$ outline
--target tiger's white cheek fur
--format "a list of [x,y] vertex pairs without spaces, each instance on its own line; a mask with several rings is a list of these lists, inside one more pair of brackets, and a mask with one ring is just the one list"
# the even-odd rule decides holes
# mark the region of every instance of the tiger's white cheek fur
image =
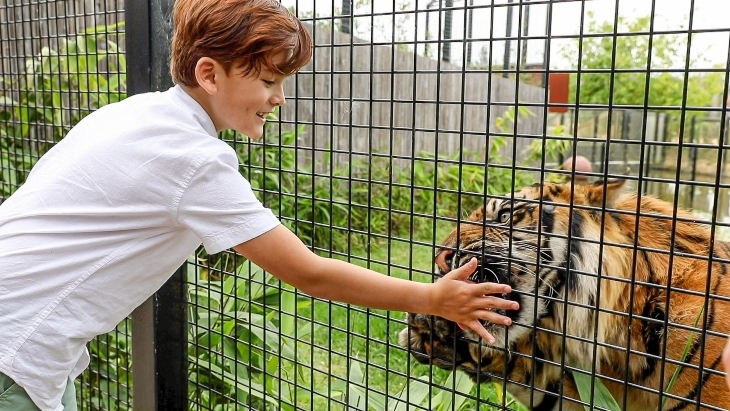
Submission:
[[[500,345],[508,347],[531,332],[536,319],[546,314],[548,309],[548,299],[535,297],[535,291],[539,290],[537,295],[543,295],[546,289],[556,282],[558,274],[558,267],[568,266],[572,273],[569,277],[574,284],[564,284],[561,291],[553,297],[565,299],[565,290],[571,290],[568,299],[568,313],[564,315],[563,305],[559,304],[555,311],[557,326],[562,328],[567,320],[567,329],[575,331],[574,336],[587,337],[592,335],[595,311],[590,307],[596,304],[597,277],[600,264],[600,245],[595,242],[583,241],[578,238],[571,238],[574,251],[580,249],[579,255],[569,256],[569,245],[567,235],[547,237],[542,245],[549,248],[552,261],[542,262],[539,275],[530,275],[523,272],[512,281],[513,288],[521,294],[521,307],[515,324],[507,330],[498,328],[494,334]],[[592,351],[589,345],[568,337],[569,352],[581,353],[579,357],[571,360],[582,362],[587,360],[592,362]],[[513,256],[524,261],[534,262],[537,258],[537,253],[513,249]],[[585,225],[582,238],[600,238],[599,234],[592,225]],[[537,267],[533,266],[529,268],[534,273]]]
[[[596,242],[582,240],[585,239],[599,239],[600,235],[594,226],[586,224],[583,228],[582,239],[571,237],[572,250],[569,258],[566,251],[563,262],[569,259],[569,274],[566,280],[573,283],[566,283],[563,289],[568,291],[568,299],[567,316],[563,316],[564,308],[560,303],[560,308],[556,310],[557,326],[562,329],[573,330],[566,340],[566,351],[576,355],[568,360],[578,367],[583,363],[590,364],[594,363],[592,345],[570,336],[586,338],[592,337],[595,324],[595,307],[597,300],[598,280],[597,276],[600,265],[600,245]],[[599,330],[598,340],[604,340],[604,336],[600,335],[601,330]],[[567,240],[563,240],[564,248],[568,249]],[[564,293],[560,296],[565,299]]]
[[[535,298],[536,282],[540,283],[535,265],[527,264],[526,268],[530,272],[525,272],[525,268],[513,269],[514,276],[511,281],[511,285],[515,293],[520,294],[520,308],[517,317],[513,323],[513,326],[507,328],[503,327],[495,328],[491,331],[497,341],[497,346],[508,348],[513,346],[516,342],[528,336],[533,330],[531,326],[535,323],[535,318],[541,318],[547,311],[547,301]],[[533,250],[513,247],[511,253],[512,257],[516,260],[527,262],[535,262],[537,258],[537,253]]]

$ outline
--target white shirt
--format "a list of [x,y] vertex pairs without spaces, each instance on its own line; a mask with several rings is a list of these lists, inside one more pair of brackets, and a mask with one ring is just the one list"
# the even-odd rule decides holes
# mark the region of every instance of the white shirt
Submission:
[[211,255],[263,234],[279,224],[278,219],[257,200],[248,182],[239,174],[236,151],[217,138],[213,122],[201,106],[178,85],[165,92],[141,94],[102,108],[83,119],[65,138],[40,159],[24,185],[0,206],[0,371],[22,386],[41,410],[61,411],[60,400],[69,377],[74,378],[89,365],[85,344],[96,335],[110,331],[159,288],[201,243]]

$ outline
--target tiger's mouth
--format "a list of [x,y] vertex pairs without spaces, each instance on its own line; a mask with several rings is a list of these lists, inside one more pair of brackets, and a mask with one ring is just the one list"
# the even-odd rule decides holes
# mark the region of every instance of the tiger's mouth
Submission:
[[472,363],[468,344],[477,342],[465,338],[464,333],[453,323],[442,318],[408,313],[407,318],[408,327],[402,330],[399,335],[399,344],[408,349],[410,354],[420,363],[433,365],[448,370],[462,369],[465,364]]
[[[478,263],[476,270],[468,279],[473,282],[480,283],[489,282],[499,284],[510,284],[508,271],[505,265],[501,265],[488,261],[481,260],[483,261],[479,264]],[[511,297],[511,293],[499,293],[494,295],[506,300],[510,300]],[[504,316],[508,316],[509,314],[507,310],[499,309],[492,309],[490,310]]]
[[[499,377],[500,373],[492,369],[492,357],[504,349],[493,346],[486,346],[469,338],[466,333],[458,329],[452,322],[439,318],[420,315],[408,314],[407,318],[408,326],[399,333],[399,344],[407,349],[414,359],[421,364],[431,365],[448,370],[459,370],[464,372],[475,382],[484,383]],[[474,350],[483,351],[483,355],[480,355],[481,361],[474,359]]]
[[[500,255],[499,251],[488,250],[483,249],[463,251],[459,250],[455,252],[441,250],[444,255],[437,256],[437,261],[441,257],[450,269],[445,271],[443,265],[439,263],[439,275],[443,276],[446,272],[464,265],[473,257],[479,258],[479,262],[474,272],[467,279],[476,283],[483,283],[487,282],[512,285],[510,281],[514,274],[510,273],[510,264],[507,258]],[[511,317],[514,321],[517,312],[494,308],[490,310],[501,315]],[[512,300],[511,293],[501,293],[492,295],[507,300]]]

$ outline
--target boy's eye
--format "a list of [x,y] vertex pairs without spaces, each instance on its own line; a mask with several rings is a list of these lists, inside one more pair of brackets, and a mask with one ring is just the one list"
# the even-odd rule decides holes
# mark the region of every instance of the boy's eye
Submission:
[[273,86],[275,83],[274,81],[268,80],[263,80],[265,84],[269,86]]

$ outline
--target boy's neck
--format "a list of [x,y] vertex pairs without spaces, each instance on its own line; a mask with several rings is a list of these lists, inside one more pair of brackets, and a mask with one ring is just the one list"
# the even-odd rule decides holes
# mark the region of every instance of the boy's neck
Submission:
[[222,131],[218,126],[219,122],[218,122],[213,114],[212,105],[210,101],[210,95],[201,87],[190,87],[182,84],[178,84],[181,88],[199,104],[206,112],[213,122],[218,133]]

